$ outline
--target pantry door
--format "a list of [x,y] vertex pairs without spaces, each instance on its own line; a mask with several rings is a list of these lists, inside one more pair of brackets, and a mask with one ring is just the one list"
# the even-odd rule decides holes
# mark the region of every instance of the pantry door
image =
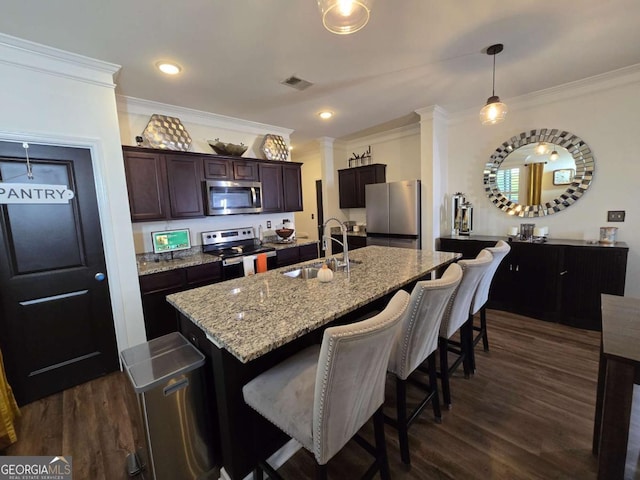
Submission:
[[[27,151],[22,143],[0,142],[0,259],[0,347],[3,353],[7,376],[19,404],[25,404],[116,370],[119,366],[91,157],[88,149],[29,144]],[[30,202],[38,193],[38,185],[65,185],[72,193],[65,203],[48,203],[54,196],[47,198],[41,203],[10,203],[15,202]],[[33,179],[28,179],[26,156],[28,150]],[[19,190],[11,187],[18,184],[25,186]]]

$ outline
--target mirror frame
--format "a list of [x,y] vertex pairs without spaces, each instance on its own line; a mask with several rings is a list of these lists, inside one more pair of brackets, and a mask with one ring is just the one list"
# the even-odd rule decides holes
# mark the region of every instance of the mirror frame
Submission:
[[[595,160],[592,152],[587,143],[577,136],[569,132],[558,129],[548,129],[544,128],[523,132],[502,143],[491,156],[484,170],[484,186],[485,192],[489,199],[496,207],[510,215],[529,218],[554,214],[567,208],[577,201],[589,187],[593,178],[595,167]],[[572,181],[563,194],[548,202],[535,205],[525,205],[511,201],[501,193],[497,185],[497,171],[508,155],[522,146],[540,142],[550,143],[564,148],[573,156],[576,166],[576,171]]]

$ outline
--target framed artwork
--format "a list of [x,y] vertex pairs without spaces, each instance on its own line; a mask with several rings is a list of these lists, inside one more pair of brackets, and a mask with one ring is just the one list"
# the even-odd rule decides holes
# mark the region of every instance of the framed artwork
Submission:
[[565,185],[570,184],[573,180],[575,173],[575,169],[559,169],[553,171],[553,185]]

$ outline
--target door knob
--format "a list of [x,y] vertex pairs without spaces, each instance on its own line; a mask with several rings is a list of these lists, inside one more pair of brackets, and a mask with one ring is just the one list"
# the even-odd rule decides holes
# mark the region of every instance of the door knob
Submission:
[[100,272],[97,273],[96,273],[94,277],[97,281],[102,282],[106,277],[106,276],[104,273]]

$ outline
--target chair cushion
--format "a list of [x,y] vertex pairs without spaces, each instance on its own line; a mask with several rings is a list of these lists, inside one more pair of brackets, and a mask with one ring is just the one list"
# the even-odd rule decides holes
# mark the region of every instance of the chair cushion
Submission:
[[314,345],[296,354],[258,376],[244,386],[243,391],[244,400],[247,404],[290,436],[298,441],[309,451],[313,453],[313,440],[312,435],[314,391],[316,379],[317,363],[321,345]]

